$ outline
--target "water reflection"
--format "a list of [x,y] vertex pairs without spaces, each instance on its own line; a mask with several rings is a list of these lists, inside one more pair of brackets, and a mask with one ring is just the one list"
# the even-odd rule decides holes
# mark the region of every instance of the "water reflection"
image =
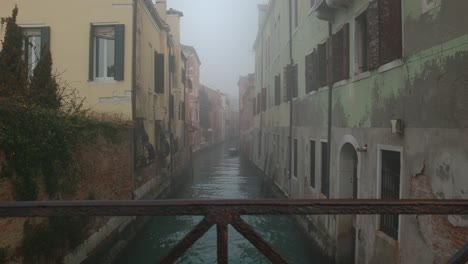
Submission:
[[[194,159],[194,174],[191,181],[172,198],[188,199],[237,198],[253,199],[260,198],[271,198],[264,187],[262,178],[256,175],[254,171],[245,164],[241,164],[240,157],[231,157],[227,151],[230,146],[224,145],[202,153]],[[163,255],[193,227],[200,221],[203,217],[181,216],[175,217],[154,217],[146,227],[137,237],[118,263],[153,263]],[[282,216],[243,216],[244,220],[248,223],[281,253],[291,263],[325,263],[319,251],[309,243],[294,225],[290,218]],[[229,263],[271,263],[262,255],[230,225],[229,230]],[[212,227],[177,263],[216,263],[216,228]]]

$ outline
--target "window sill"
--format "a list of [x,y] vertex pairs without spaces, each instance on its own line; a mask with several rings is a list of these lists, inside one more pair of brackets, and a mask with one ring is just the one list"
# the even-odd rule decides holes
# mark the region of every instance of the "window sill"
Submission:
[[370,71],[365,71],[367,72],[363,72],[358,74],[354,76],[352,82],[354,82],[362,80],[370,77],[371,75]]
[[318,92],[321,92],[326,91],[330,88],[327,86],[323,86],[325,87],[320,87],[318,90]]
[[317,93],[319,91],[315,90],[312,90],[314,91],[309,91],[311,92],[307,93],[307,95],[311,96]]
[[401,66],[403,63],[402,59],[399,59],[392,61],[379,67],[378,69],[378,73],[382,73],[390,70]]
[[115,83],[119,82],[114,79],[95,79],[93,80],[88,80],[88,82],[93,83]]
[[333,84],[333,88],[335,88],[346,85],[348,82],[348,80],[346,79],[339,81]]

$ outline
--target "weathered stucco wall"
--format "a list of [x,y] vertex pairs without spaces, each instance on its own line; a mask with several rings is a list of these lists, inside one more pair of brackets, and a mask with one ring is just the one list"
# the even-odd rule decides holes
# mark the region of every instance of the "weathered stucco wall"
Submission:
[[[402,151],[402,161],[400,198],[468,199],[468,180],[464,175],[468,167],[468,148],[461,142],[468,142],[468,37],[467,18],[462,13],[468,5],[464,0],[451,1],[437,1],[434,7],[425,11],[421,1],[403,1],[403,58],[382,66],[377,69],[335,84],[333,88],[333,120],[331,150],[330,198],[343,198],[341,191],[349,185],[340,175],[340,157],[343,145],[349,143],[356,149],[368,145],[368,152],[358,152],[357,198],[379,198],[380,187],[378,183],[380,149],[388,147]],[[305,9],[300,9],[299,29],[293,31],[293,58],[299,67],[299,97],[293,101],[293,138],[298,139],[298,177],[288,177],[289,102],[276,106],[269,101],[268,110],[255,116],[254,163],[271,177],[284,192],[295,198],[325,198],[321,192],[321,151],[320,142],[327,139],[328,87],[323,87],[306,95],[304,74],[305,68],[304,56],[327,36],[327,28]],[[460,216],[400,216],[399,241],[391,239],[378,230],[379,219],[375,216],[357,216],[356,221],[356,263],[444,263],[468,240],[468,218]],[[309,226],[309,232],[331,255],[335,254],[339,244],[340,218],[335,216],[315,216],[303,220],[302,226]],[[274,99],[274,76],[281,73],[289,58],[288,40],[283,39],[283,49],[271,66],[263,67],[265,52],[257,43],[257,78],[262,77],[263,81],[257,80],[256,95],[261,87],[269,87],[269,97]],[[366,8],[368,1],[354,1],[350,8],[337,11],[333,26],[333,32],[345,23],[350,23],[352,32],[355,17]],[[315,165],[315,188],[310,185],[310,140],[316,140]],[[404,135],[391,134],[391,119],[402,119],[404,123]],[[273,27],[271,17],[256,42],[263,42],[269,35],[268,29]],[[284,13],[284,6],[276,4],[269,15]],[[350,60],[354,61],[354,38],[351,33]],[[287,19],[287,13],[280,19]]]

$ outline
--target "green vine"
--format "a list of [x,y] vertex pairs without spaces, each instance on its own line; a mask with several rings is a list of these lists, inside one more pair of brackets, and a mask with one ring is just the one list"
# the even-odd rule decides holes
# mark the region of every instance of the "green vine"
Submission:
[[48,262],[54,259],[53,263],[62,263],[62,259],[67,249],[76,247],[85,237],[83,230],[89,222],[89,218],[79,217],[72,218],[68,217],[50,217],[47,221],[39,224],[32,224],[29,220],[24,223],[24,234],[22,244],[22,253],[25,263],[41,263],[41,260],[47,259]]
[[5,248],[0,248],[0,264],[4,264],[7,263],[7,249]]
[[13,179],[16,188],[15,193],[16,200],[36,200],[38,193],[38,178],[42,175],[49,198],[58,198],[60,194],[69,194],[73,192],[73,187],[78,179],[79,169],[78,164],[73,163],[73,157],[80,146],[95,142],[96,138],[101,135],[114,142],[118,141],[122,125],[109,121],[101,121],[93,119],[82,114],[69,114],[41,107],[40,106],[7,100],[0,102],[0,115],[2,119],[0,123],[0,148],[6,153],[7,164],[0,175],[12,176],[11,169],[16,173]]

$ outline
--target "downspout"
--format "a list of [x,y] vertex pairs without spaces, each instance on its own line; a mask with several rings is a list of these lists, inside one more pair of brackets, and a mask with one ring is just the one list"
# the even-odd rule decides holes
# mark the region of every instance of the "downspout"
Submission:
[[[293,93],[291,85],[292,84],[291,79],[291,75],[288,79],[287,83],[287,87],[289,91],[289,101],[290,105],[289,114],[290,112],[289,121],[289,147],[288,151],[289,159],[289,168],[288,172],[289,174],[290,188],[290,192],[289,194],[291,198],[292,194],[292,154],[293,140],[292,136],[293,132]],[[294,62],[293,58],[292,35],[292,1],[294,0],[289,0],[289,36],[290,66],[291,68]],[[288,92],[287,90],[287,94],[288,96]]]
[[[168,66],[169,80],[169,107],[171,106],[170,104],[172,93],[172,80],[171,65],[172,47],[171,47],[169,42],[169,38],[167,39],[168,51],[169,51],[168,58],[168,62],[169,68]],[[171,174],[173,171],[173,149],[172,151],[173,145],[172,125],[172,118],[170,114],[171,113],[171,109],[169,109],[169,118],[168,127],[170,138],[169,137],[170,143],[170,168]],[[172,105],[173,109],[174,105]]]
[[[328,187],[328,191],[327,189],[328,194],[327,198],[330,199],[330,186],[331,178],[330,180],[331,172],[331,147],[332,125],[332,109],[333,87],[333,68],[332,64],[334,59],[330,59],[327,64],[328,70],[327,69],[329,81],[328,82],[328,120],[327,143],[327,167]],[[329,40],[332,43],[332,23],[331,21],[328,22]],[[329,58],[332,58],[331,53],[333,51],[329,50]],[[328,46],[332,46],[333,42],[332,44]]]
[[131,69],[132,78],[131,82],[132,88],[131,96],[132,118],[133,126],[131,134],[132,139],[131,142],[131,165],[132,187],[133,191],[132,192],[132,199],[135,199],[135,188],[136,190],[135,181],[135,174],[136,166],[135,161],[136,157],[135,156],[136,136],[135,129],[136,129],[135,125],[136,115],[136,52],[137,54],[136,47],[136,43],[137,21],[137,16],[138,0],[134,0],[133,3],[132,40],[132,71]]

